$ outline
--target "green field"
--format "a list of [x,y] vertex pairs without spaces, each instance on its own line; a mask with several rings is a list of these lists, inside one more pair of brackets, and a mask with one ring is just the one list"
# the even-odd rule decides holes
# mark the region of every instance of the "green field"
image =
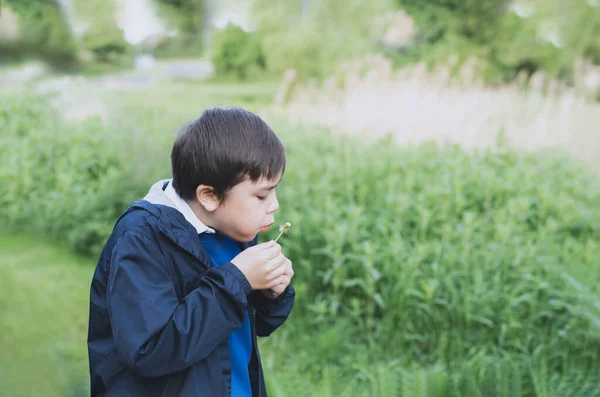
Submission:
[[6,231],[0,241],[0,396],[85,396],[88,390],[86,345],[89,284],[96,258],[118,215],[132,201],[144,195],[152,182],[169,176],[169,151],[175,129],[210,105],[241,105],[261,113],[279,134],[287,150],[288,166],[278,194],[281,206],[276,222],[290,221],[295,227],[281,240],[286,254],[294,261],[298,296],[293,314],[282,329],[260,343],[271,396],[411,396],[554,397],[599,395],[600,313],[600,179],[587,168],[555,153],[521,153],[505,148],[468,153],[458,147],[429,144],[399,148],[384,140],[368,144],[309,127],[294,127],[266,111],[276,85],[263,83],[249,84],[169,82],[147,88],[97,92],[111,115],[106,121],[67,122],[42,99],[21,95],[0,95],[0,211]]
[[2,314],[0,318],[0,367],[2,371],[0,378],[0,395],[9,397],[58,396],[85,396],[87,388],[87,354],[86,347],[89,286],[93,271],[90,260],[80,258],[50,242],[30,237],[2,235],[0,239],[0,308]]

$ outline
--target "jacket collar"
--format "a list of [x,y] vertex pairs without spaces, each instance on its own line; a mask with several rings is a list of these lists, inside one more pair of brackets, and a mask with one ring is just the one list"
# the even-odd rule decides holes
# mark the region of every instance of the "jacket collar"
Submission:
[[127,210],[120,216],[123,217],[128,213],[137,210],[141,210],[147,212],[157,219],[157,228],[160,233],[187,252],[207,265],[211,263],[209,255],[200,244],[196,230],[185,218],[181,213],[174,208],[161,204],[154,204],[144,199],[133,202]]
[[[178,210],[170,206],[162,204],[154,204],[144,199],[134,202],[122,216],[134,210],[144,210],[157,218],[157,223],[158,231],[184,250],[208,266],[212,264],[209,254],[202,246],[199,241],[198,234],[195,227],[190,224]],[[258,243],[258,234],[252,241],[245,243],[240,243],[240,248],[243,250]]]
[[[167,199],[171,201],[173,205],[172,206],[177,209],[196,230],[197,234],[208,233],[215,233],[215,230],[204,224],[196,215],[186,200],[180,197],[173,187],[173,179],[166,181],[162,188]],[[152,202],[151,200],[147,199],[147,200]]]

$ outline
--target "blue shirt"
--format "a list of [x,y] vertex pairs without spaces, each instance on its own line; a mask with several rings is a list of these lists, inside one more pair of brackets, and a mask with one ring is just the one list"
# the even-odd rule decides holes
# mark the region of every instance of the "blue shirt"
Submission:
[[[249,373],[248,368],[250,362],[252,351],[252,343],[249,316],[246,311],[244,321],[242,326],[229,335],[229,347],[232,373],[231,380],[231,397],[248,397],[252,395]],[[202,233],[199,237],[202,245],[209,254],[214,266],[220,266],[231,261],[237,255],[241,252],[241,248],[237,242],[221,233],[214,234]]]

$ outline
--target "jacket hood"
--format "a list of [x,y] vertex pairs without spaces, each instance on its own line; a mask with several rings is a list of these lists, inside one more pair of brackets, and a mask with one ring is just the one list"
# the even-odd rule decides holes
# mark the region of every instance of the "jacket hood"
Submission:
[[144,198],[148,202],[155,205],[162,205],[170,207],[176,209],[176,207],[172,200],[165,194],[164,187],[170,180],[168,179],[164,179],[159,181],[152,185],[150,189]]

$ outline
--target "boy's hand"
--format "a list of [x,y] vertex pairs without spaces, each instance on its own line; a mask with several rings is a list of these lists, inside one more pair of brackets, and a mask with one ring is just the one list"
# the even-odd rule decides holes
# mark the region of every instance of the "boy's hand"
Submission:
[[285,271],[283,275],[279,277],[279,284],[273,287],[266,289],[260,291],[267,297],[271,299],[275,299],[282,294],[290,283],[294,273],[292,266],[292,262],[286,258],[284,263]]
[[285,265],[287,260],[281,252],[281,246],[273,241],[269,241],[246,249],[239,254],[231,261],[244,275],[254,290],[261,289],[268,289],[276,286],[282,282],[281,278],[287,269]]

